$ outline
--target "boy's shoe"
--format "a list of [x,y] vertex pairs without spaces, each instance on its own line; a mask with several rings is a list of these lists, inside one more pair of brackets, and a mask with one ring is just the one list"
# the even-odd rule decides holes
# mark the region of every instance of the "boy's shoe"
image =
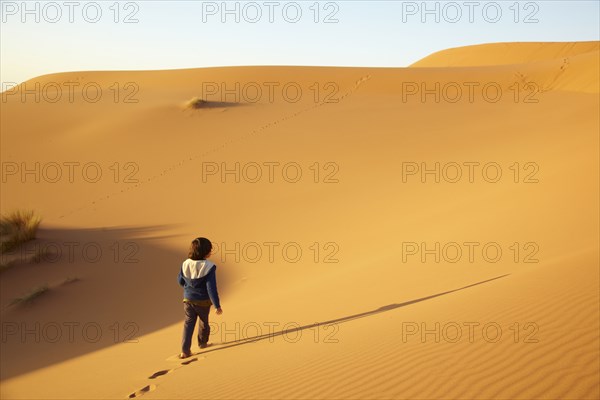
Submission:
[[189,353],[184,352],[180,353],[179,357],[180,359],[184,359],[192,356],[192,353]]
[[207,343],[201,343],[199,347],[201,348],[199,349],[204,349],[212,345],[212,342],[211,344]]

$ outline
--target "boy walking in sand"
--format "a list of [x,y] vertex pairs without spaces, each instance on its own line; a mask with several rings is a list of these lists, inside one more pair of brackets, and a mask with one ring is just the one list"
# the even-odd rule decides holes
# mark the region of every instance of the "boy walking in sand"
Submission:
[[210,261],[205,259],[211,254],[212,244],[207,238],[197,238],[192,241],[187,259],[183,263],[178,278],[179,284],[184,288],[184,297],[183,301],[185,316],[182,345],[182,351],[179,357],[184,358],[191,356],[191,345],[196,319],[199,319],[198,343],[200,348],[207,348],[210,329],[208,318],[211,305],[215,306],[217,315],[222,314],[216,283],[216,265]]

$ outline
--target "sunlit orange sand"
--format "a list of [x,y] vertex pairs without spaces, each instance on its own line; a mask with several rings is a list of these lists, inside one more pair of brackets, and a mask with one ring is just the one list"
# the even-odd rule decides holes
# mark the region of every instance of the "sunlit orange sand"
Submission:
[[[1,398],[168,398],[255,399],[360,398],[599,399],[599,278],[598,259],[599,42],[578,43],[502,43],[452,49],[434,54],[407,68],[248,67],[128,72],[75,72],[41,76],[3,94],[1,126],[2,210],[33,209],[44,218],[37,238],[12,255],[25,260],[38,252],[42,261],[14,265],[0,274],[2,319]],[[213,345],[184,362],[173,357],[180,351],[182,308],[176,277],[190,240],[200,235],[210,238],[218,247],[214,254],[224,315],[211,315]],[[49,288],[28,305],[9,303],[42,284]]]

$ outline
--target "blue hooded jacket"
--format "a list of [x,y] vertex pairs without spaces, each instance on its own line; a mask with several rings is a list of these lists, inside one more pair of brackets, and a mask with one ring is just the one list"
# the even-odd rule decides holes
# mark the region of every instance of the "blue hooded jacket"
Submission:
[[217,289],[216,278],[216,265],[208,260],[197,260],[187,259],[182,265],[178,278],[178,282],[184,289],[184,299],[191,300],[210,300],[216,308],[220,308],[220,303]]

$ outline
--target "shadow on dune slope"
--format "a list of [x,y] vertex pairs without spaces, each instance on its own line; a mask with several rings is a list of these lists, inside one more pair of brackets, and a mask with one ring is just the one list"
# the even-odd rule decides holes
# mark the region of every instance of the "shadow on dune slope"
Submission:
[[[0,302],[2,331],[0,379],[6,379],[119,343],[126,342],[181,321],[181,291],[176,278],[187,251],[187,242],[183,237],[181,249],[168,248],[163,243],[167,236],[157,236],[157,232],[164,231],[164,226],[88,229],[41,229],[35,241],[27,243],[12,256],[27,259],[38,253],[41,261],[15,265],[0,273]],[[10,305],[11,301],[45,284],[49,289],[29,304]],[[219,290],[227,287],[227,268],[219,268]]]

